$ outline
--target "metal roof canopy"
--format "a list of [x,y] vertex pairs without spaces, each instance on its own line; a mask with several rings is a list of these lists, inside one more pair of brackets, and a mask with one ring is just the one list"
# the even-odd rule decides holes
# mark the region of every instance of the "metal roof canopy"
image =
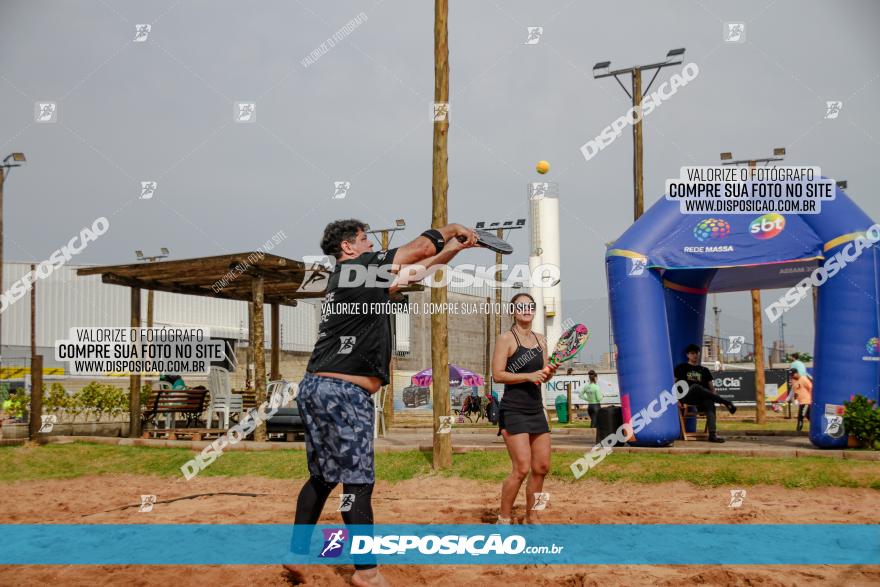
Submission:
[[[109,266],[86,267],[78,270],[76,275],[83,276],[100,274],[104,283],[130,287],[131,293],[131,327],[141,327],[141,289],[251,302],[252,326],[249,333],[254,359],[254,388],[257,404],[263,403],[266,397],[264,338],[264,304],[269,304],[271,309],[271,376],[274,381],[280,378],[279,342],[280,304],[295,306],[298,299],[324,297],[324,291],[298,292],[306,275],[306,266],[303,262],[269,254],[248,252],[200,258]],[[136,438],[141,435],[141,408],[140,403],[141,375],[133,372],[130,376],[129,435]],[[260,424],[254,433],[255,440],[266,440],[265,424]],[[308,269],[328,273],[318,265]]]
[[[251,252],[200,258],[109,266],[84,267],[76,271],[78,276],[101,275],[103,283],[129,287],[131,291],[131,328],[141,327],[141,289],[251,302],[252,326],[249,330],[250,346],[253,350],[253,381],[257,405],[266,400],[264,336],[264,304],[270,304],[271,313],[271,380],[280,380],[280,324],[279,305],[295,306],[298,299],[324,298],[324,290],[303,292],[299,291],[308,272],[310,280],[318,273],[323,273],[325,279],[329,279],[329,270],[317,264],[307,267],[305,263],[275,255]],[[140,403],[141,375],[133,372],[130,376],[129,436],[137,438],[141,435],[141,408]],[[267,440],[265,424],[259,424],[254,433],[254,440]],[[410,284],[397,293],[423,290],[421,284]]]
[[[253,289],[253,279],[262,277],[264,296],[263,303],[295,306],[298,299],[323,298],[325,291],[298,292],[308,271],[313,269],[302,262],[270,254],[256,255],[252,252],[198,258],[82,268],[76,271],[81,276],[100,274],[104,283],[150,290],[250,302],[254,300]],[[315,265],[313,270],[325,273],[329,278],[329,270]]]

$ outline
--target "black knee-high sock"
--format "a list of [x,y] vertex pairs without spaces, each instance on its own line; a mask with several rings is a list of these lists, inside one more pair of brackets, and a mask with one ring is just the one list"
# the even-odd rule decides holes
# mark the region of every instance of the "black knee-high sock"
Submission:
[[313,528],[319,519],[327,499],[333,489],[338,484],[329,483],[318,477],[312,476],[303,486],[298,497],[295,518],[295,525],[291,545],[292,552],[299,554],[308,554]]
[[[371,501],[374,484],[357,484],[345,483],[343,486],[343,492],[355,496],[350,510],[342,512],[342,516],[346,525],[361,525],[372,526],[374,522],[372,505]],[[358,570],[369,569],[377,566],[374,555],[357,555],[354,557],[355,563],[355,568]],[[364,529],[369,531],[372,529]]]

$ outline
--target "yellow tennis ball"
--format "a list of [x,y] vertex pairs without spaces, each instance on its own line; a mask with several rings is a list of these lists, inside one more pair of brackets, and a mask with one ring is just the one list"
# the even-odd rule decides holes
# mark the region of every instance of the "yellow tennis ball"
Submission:
[[543,160],[537,163],[536,168],[537,172],[541,174],[545,174],[550,170],[550,165],[547,161]]

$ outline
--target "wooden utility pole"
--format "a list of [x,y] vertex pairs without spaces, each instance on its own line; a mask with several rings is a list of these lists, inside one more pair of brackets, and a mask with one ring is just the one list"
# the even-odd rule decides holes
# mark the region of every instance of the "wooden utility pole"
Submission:
[[[37,280],[33,279],[31,283],[30,302],[30,339],[31,355],[32,357],[36,355],[36,289]],[[36,278],[36,265],[31,263],[31,272]]]
[[[753,324],[753,333],[756,397],[756,410],[755,423],[762,424],[766,421],[765,406],[765,383],[764,360],[763,330],[761,304],[761,297],[760,290],[754,288],[751,292]],[[750,178],[754,178],[754,171],[757,161],[749,161],[748,165],[750,169]]]
[[[264,282],[263,277],[258,275],[252,278],[253,333],[252,337],[254,360],[254,379],[255,401],[257,406],[261,406],[266,399],[264,338]],[[254,431],[254,441],[267,441],[266,424],[262,421]]]
[[[129,431],[130,438],[138,438],[141,434],[141,410],[140,401],[141,379],[140,373],[131,372],[130,377],[130,405],[129,416],[130,420]],[[131,313],[130,322],[130,326],[135,329],[141,328],[141,289],[133,287],[130,290],[130,309]]]
[[756,423],[762,425],[765,421],[765,385],[763,335],[762,323],[761,300],[760,290],[751,290],[753,322],[754,338],[754,355],[756,395]]
[[[433,469],[447,469],[452,465],[451,450],[452,446],[450,433],[438,434],[441,417],[450,416],[448,349],[448,327],[447,314],[438,312],[431,315],[431,329],[433,384]],[[432,193],[432,227],[436,229],[448,224],[447,209],[448,165],[447,144],[449,124],[448,110],[444,121],[434,121],[433,136]],[[448,18],[448,0],[435,0],[434,44],[435,74],[434,103],[448,103],[448,86],[449,78],[447,22]],[[445,308],[447,301],[447,287],[431,287],[431,300],[435,307]]]
[[280,370],[280,347],[281,343],[280,336],[280,307],[278,303],[273,303],[270,305],[271,319],[271,343],[272,347],[270,373],[270,380],[275,381],[281,379]]
[[[491,327],[492,321],[490,312],[487,309],[486,320],[486,347],[484,361],[485,369],[484,392],[487,397],[491,395],[492,385],[491,345],[492,338]],[[486,298],[487,307],[491,307],[492,301],[490,297]]]
[[[496,286],[495,297],[496,307],[501,308],[501,289],[500,284],[502,280],[502,273],[500,267],[502,263],[502,254],[496,252],[496,269],[495,278]],[[495,338],[496,344],[501,332],[501,324],[502,314],[500,311],[496,313],[495,326]],[[496,236],[500,239],[504,239],[503,229],[499,228],[496,232]]]
[[253,389],[253,378],[254,352],[254,328],[253,301],[248,302],[248,323],[249,343],[246,354],[245,388],[249,390]]
[[724,363],[722,347],[722,342],[720,332],[720,316],[721,310],[717,302],[717,294],[713,294],[713,306],[714,320],[715,338],[716,358],[721,366],[722,370],[724,367]]
[[636,220],[643,214],[644,208],[643,173],[643,152],[642,119],[641,104],[642,100],[641,77],[641,68],[635,67],[632,71],[632,101],[634,114],[637,118],[637,122],[632,125],[634,150],[633,155],[634,193],[634,220]]
[[[384,399],[384,404],[382,408],[384,416],[384,426],[382,432],[383,437],[394,422],[394,376],[397,364],[396,357],[396,317],[392,313],[389,318],[392,337],[392,349],[389,366],[389,383],[385,390]],[[381,246],[382,250],[387,250],[390,244],[388,229],[381,232]]]
[[43,357],[40,355],[32,355],[31,360],[31,390],[29,422],[29,439],[35,442],[38,438],[38,434],[42,425],[41,414],[42,416],[43,362]]
[[[3,191],[6,175],[6,169],[0,165],[0,291],[5,292],[3,277],[3,223]],[[2,367],[2,313],[0,313],[0,367]]]

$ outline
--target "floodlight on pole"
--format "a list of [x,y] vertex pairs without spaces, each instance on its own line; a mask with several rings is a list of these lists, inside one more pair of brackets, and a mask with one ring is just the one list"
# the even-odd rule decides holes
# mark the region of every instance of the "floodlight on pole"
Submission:
[[[614,70],[610,70],[611,61],[597,62],[593,68],[593,79],[599,79],[613,76],[632,102],[633,111],[641,114],[641,102],[643,97],[647,95],[662,68],[682,64],[686,48],[675,48],[668,51],[664,61]],[[634,219],[638,219],[642,214],[644,210],[643,147],[642,131],[643,117],[638,115],[636,122],[632,124],[633,136]],[[654,74],[644,91],[642,91],[641,75],[642,71],[654,69]],[[631,78],[631,91],[624,85],[619,76],[629,74]]]
[[[154,320],[154,289],[147,289],[147,328],[152,328]],[[163,258],[166,258],[170,253],[169,249],[165,247],[160,247],[161,255],[149,256],[145,256],[142,250],[136,250],[135,253],[138,260],[151,263]]]
[[368,234],[373,235],[377,240],[380,247],[384,250],[389,248],[394,232],[404,230],[406,226],[405,220],[400,218],[395,220],[395,227],[376,229],[371,229],[369,225],[365,225],[364,231]]
[[785,160],[784,159],[786,152],[785,148],[773,148],[773,156],[769,157],[750,159],[733,160],[733,156],[731,152],[722,152],[719,159],[723,162],[722,165],[748,165],[753,167],[758,163],[764,163],[766,165],[772,162]]
[[[18,152],[13,152],[3,159],[3,167],[17,167],[27,162],[24,153]],[[10,159],[14,162],[9,164]]]
[[138,260],[148,262],[154,262],[160,259],[168,257],[170,253],[169,249],[165,247],[160,247],[161,255],[149,256],[145,256],[142,250],[135,250],[135,254]]

